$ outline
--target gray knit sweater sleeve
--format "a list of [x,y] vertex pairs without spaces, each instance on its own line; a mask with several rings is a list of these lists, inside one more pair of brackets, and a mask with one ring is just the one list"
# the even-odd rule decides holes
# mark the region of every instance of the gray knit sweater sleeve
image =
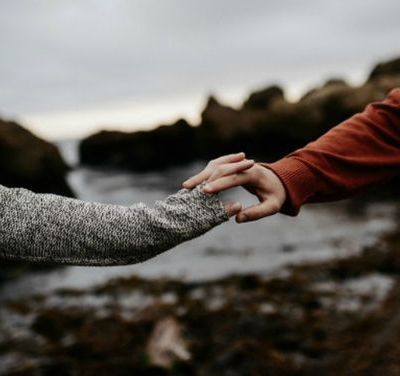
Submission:
[[204,193],[200,186],[191,191],[184,189],[162,201],[158,201],[151,209],[143,204],[136,204],[128,207],[108,204],[94,203],[48,194],[37,194],[22,188],[11,189],[0,185],[0,258],[11,260],[20,260],[32,262],[83,265],[117,265],[138,263],[146,260],[189,239],[195,238],[228,219],[228,217],[222,204],[216,196]]

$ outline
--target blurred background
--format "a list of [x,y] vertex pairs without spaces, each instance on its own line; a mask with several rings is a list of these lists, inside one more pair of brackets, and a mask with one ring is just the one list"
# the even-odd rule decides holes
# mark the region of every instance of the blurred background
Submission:
[[[207,160],[229,152],[245,151],[250,158],[271,162],[315,139],[335,125],[362,110],[370,102],[383,99],[392,88],[400,87],[399,1],[350,0],[346,2],[296,1],[250,1],[116,0],[48,1],[2,0],[0,18],[0,184],[75,197],[83,200],[128,205],[140,201],[150,205],[179,189],[182,181],[203,167]],[[0,375],[80,374],[196,375],[363,374],[397,374],[400,370],[398,339],[400,335],[398,290],[400,265],[397,233],[399,181],[395,180],[356,199],[332,204],[305,206],[297,218],[278,215],[248,225],[229,222],[196,239],[143,264],[108,268],[52,267],[2,263],[0,270]],[[239,188],[223,196],[250,205],[253,199]]]

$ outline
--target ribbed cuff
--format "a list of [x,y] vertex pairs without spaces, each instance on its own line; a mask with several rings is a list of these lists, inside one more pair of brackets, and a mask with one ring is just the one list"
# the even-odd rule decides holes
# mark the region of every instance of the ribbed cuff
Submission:
[[296,216],[299,212],[301,205],[307,202],[308,199],[313,196],[318,180],[306,164],[294,157],[287,157],[273,163],[259,163],[263,166],[270,169],[279,177],[285,188],[286,192],[286,200],[280,211],[283,214],[292,216]]

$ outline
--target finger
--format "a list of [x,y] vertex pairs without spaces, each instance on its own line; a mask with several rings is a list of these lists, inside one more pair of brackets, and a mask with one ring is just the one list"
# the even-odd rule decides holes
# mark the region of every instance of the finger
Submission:
[[207,168],[205,169],[196,175],[186,180],[182,185],[184,188],[191,189],[195,187],[205,181],[210,177],[211,173],[210,169]]
[[217,193],[225,190],[231,188],[246,184],[249,182],[250,176],[245,173],[240,173],[238,174],[234,174],[227,176],[222,177],[208,183],[204,186],[203,191],[207,193]]
[[237,162],[242,160],[245,158],[245,154],[244,152],[240,152],[240,153],[231,154],[219,157],[211,162],[215,165],[218,165],[228,163]]
[[236,217],[236,221],[239,223],[254,221],[277,213],[280,209],[274,199],[270,199],[263,202],[257,205],[252,206],[244,209],[240,211]]
[[239,173],[250,168],[255,164],[254,160],[243,160],[243,161],[221,165],[215,169],[215,170],[211,175],[208,180],[209,181],[213,181],[217,179],[218,178],[229,175]]
[[225,210],[229,217],[231,217],[237,215],[240,211],[242,207],[242,205],[238,202],[234,202],[236,203],[228,203],[224,205]]
[[[182,186],[187,189],[191,189],[195,187],[208,179],[212,173],[212,169],[208,166],[199,173],[183,182]],[[226,163],[231,163],[241,161],[245,158],[245,153],[241,152],[239,153],[226,155],[218,158],[209,163],[214,166],[220,165]]]

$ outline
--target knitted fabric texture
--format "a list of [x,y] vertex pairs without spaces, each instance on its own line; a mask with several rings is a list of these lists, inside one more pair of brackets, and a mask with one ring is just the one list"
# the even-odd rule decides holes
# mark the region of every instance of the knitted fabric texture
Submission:
[[0,258],[11,260],[19,260],[32,262],[98,266],[132,264],[141,262],[153,257],[183,242],[196,237],[228,219],[227,213],[217,196],[204,193],[200,186],[191,191],[184,189],[162,201],[157,201],[152,209],[141,203],[129,207],[115,205],[87,202],[50,194],[37,194],[22,188],[11,189],[0,185]]

